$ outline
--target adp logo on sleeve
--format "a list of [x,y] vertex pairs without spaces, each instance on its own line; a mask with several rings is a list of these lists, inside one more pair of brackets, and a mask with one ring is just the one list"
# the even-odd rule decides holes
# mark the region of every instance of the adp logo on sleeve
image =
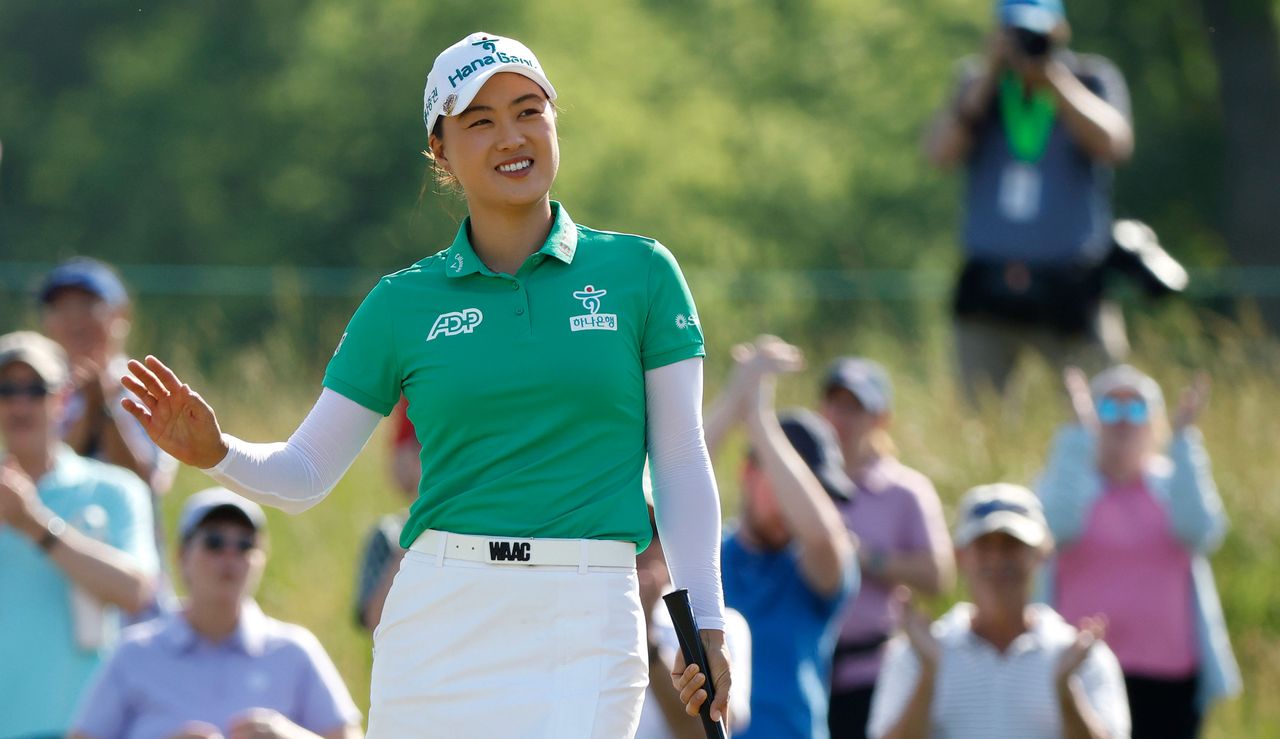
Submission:
[[441,314],[436,320],[426,340],[431,341],[440,336],[449,336],[472,333],[483,321],[483,314],[478,308],[468,308],[461,311],[452,312]]

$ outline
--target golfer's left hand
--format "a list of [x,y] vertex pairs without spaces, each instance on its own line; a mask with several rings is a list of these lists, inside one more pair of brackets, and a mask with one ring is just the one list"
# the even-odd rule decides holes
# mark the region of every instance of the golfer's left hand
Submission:
[[[704,629],[700,632],[712,677],[715,695],[710,711],[711,719],[724,722],[728,713],[731,682],[729,653],[721,630]],[[672,673],[672,681],[688,714],[696,717],[707,698],[707,691],[702,687],[707,681],[696,664],[686,666],[682,654],[678,653]]]

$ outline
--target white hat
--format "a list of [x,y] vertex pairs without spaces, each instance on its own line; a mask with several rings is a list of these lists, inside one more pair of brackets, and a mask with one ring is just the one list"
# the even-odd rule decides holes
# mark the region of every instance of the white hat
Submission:
[[975,487],[966,492],[959,502],[956,525],[953,534],[955,547],[966,547],[981,536],[992,533],[1005,533],[1032,547],[1040,547],[1050,538],[1041,503],[1034,493],[1022,486],[1006,483],[996,483]]
[[1164,401],[1163,394],[1159,385],[1154,379],[1129,364],[1114,365],[1098,374],[1090,381],[1090,390],[1095,402],[1110,394],[1120,390],[1130,390],[1138,394],[1151,407],[1163,407]]
[[237,513],[256,531],[260,531],[266,526],[266,517],[261,507],[257,504],[223,487],[211,487],[193,494],[187,500],[179,517],[179,536],[185,542],[199,525],[216,510],[229,509]]
[[467,108],[485,82],[493,75],[500,72],[513,72],[521,74],[541,85],[549,100],[556,100],[556,93],[531,50],[517,40],[477,31],[439,53],[430,71],[424,91],[424,110],[423,117],[428,133],[432,132],[439,117],[456,115]]
[[65,352],[56,342],[38,333],[31,331],[16,331],[0,336],[0,368],[15,362],[19,362],[29,365],[47,385],[54,389],[62,387],[69,380],[69,373]]

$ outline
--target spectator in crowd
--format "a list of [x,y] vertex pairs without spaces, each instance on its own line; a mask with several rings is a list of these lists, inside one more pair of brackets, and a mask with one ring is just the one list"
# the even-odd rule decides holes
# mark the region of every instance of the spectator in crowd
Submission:
[[717,401],[706,423],[709,448],[714,451],[735,421],[745,425],[751,445],[741,475],[742,508],[737,527],[724,541],[722,560],[726,605],[738,610],[746,619],[752,635],[752,689],[749,727],[737,736],[744,739],[823,739],[829,735],[827,715],[830,664],[842,608],[857,587],[858,571],[853,538],[846,528],[832,499],[852,496],[855,485],[848,479],[833,430],[820,416],[803,410],[778,417],[773,406],[777,373],[798,371],[804,363],[798,349],[775,337],[763,335],[753,345],[734,348],[737,368],[724,395]]
[[179,522],[181,575],[190,597],[182,610],[128,629],[118,649],[99,671],[75,718],[72,739],[115,739],[165,737],[212,739],[248,737],[351,739],[361,737],[360,715],[336,669],[316,638],[304,628],[267,617],[252,598],[267,562],[266,520],[261,507],[223,488],[211,488],[190,496],[183,509]]
[[68,371],[62,350],[54,342],[34,332],[22,331],[0,336],[0,502],[0,697],[0,737],[62,737],[78,696],[115,639],[120,610],[137,613],[150,601],[158,565],[152,538],[151,512],[145,484],[129,471],[78,456],[59,440],[58,422],[67,397]]
[[1061,0],[997,0],[998,27],[989,39],[984,58],[966,60],[953,93],[926,138],[927,156],[939,167],[965,166],[967,186],[963,235],[965,262],[955,295],[956,340],[963,385],[972,401],[987,383],[1002,392],[1022,350],[1035,349],[1060,368],[1074,356],[1105,355],[1113,360],[1128,351],[1122,319],[1116,306],[1101,301],[1101,263],[1110,246],[1112,167],[1128,160],[1134,147],[1127,88],[1120,72],[1103,57],[1075,54],[1067,49],[1070,33]]
[[[78,257],[63,262],[45,276],[38,291],[44,333],[58,343],[67,354],[74,390],[67,401],[61,427],[64,440],[79,454],[131,470],[150,485],[156,550],[163,553],[165,537],[160,527],[159,497],[170,489],[178,463],[153,443],[139,423],[119,405],[122,398],[131,396],[119,380],[126,371],[125,343],[131,327],[132,305],[123,282],[111,267],[97,259]],[[174,603],[162,557],[161,579],[156,592],[158,601],[139,614],[138,619],[151,618]]]
[[901,611],[892,591],[903,584],[918,592],[936,596],[950,587],[954,572],[953,550],[939,498],[929,478],[899,462],[889,430],[894,392],[888,374],[880,364],[863,358],[843,357],[831,365],[823,385],[821,412],[837,434],[848,475],[857,487],[851,499],[836,501],[847,527],[858,537],[862,585],[844,612],[833,663],[829,722],[833,738],[858,739],[864,737],[874,688],[889,637],[900,625]]
[[[705,734],[699,719],[688,715],[670,679],[675,666],[679,643],[673,624],[662,597],[673,589],[654,515],[650,477],[646,466],[644,482],[654,534],[650,545],[638,555],[636,563],[640,598],[646,621],[646,641],[648,646],[649,682],[635,739],[705,739]],[[725,637],[733,665],[733,699],[727,724],[731,734],[737,735],[750,724],[751,670],[751,640],[749,628],[743,616],[732,608],[725,608]]]
[[44,333],[61,345],[69,361],[76,390],[68,402],[63,423],[65,441],[79,454],[127,468],[147,482],[156,493],[162,494],[170,488],[177,466],[174,459],[157,448],[139,424],[118,403],[128,394],[119,381],[126,372],[125,342],[131,329],[132,306],[123,282],[111,267],[94,258],[78,257],[64,262],[46,275],[38,291]]
[[[371,633],[376,629],[380,621],[384,603],[405,552],[398,540],[408,518],[408,509],[403,510],[382,516],[367,534],[358,570],[355,611],[357,623]],[[407,415],[407,400],[402,398],[391,416],[394,427],[391,454],[391,470],[397,490],[409,501],[416,500],[421,473],[419,455],[421,448],[417,440],[414,428]]]
[[953,534],[960,570],[974,602],[958,604],[932,625],[910,606],[903,620],[907,638],[893,640],[874,693],[868,736],[877,738],[1028,739],[1121,739],[1128,736],[1129,720],[1122,676],[1114,655],[1101,640],[1106,625],[1102,618],[1086,618],[1076,630],[1047,605],[1030,603],[1035,575],[1053,546],[1039,501],[1028,489],[1015,485],[1001,483],[973,488],[962,497]]
[[1152,378],[1130,366],[1120,364],[1097,375],[1090,385],[1080,369],[1068,368],[1064,380],[1078,419],[1059,433],[1037,488],[1060,551],[1043,578],[1047,600],[1068,620],[1099,612],[1108,619],[1108,639],[1124,672],[1133,721],[1133,737],[1171,739],[1197,736],[1203,717],[1214,701],[1239,691],[1240,680],[1207,556],[1221,544],[1227,523],[1200,431],[1194,425],[1208,397],[1208,377],[1203,375],[1184,393],[1174,415],[1171,439],[1162,391]]

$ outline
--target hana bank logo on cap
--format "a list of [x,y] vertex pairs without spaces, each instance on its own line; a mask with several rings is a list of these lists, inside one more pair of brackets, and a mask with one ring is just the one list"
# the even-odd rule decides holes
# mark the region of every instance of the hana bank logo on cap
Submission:
[[431,132],[440,116],[452,116],[465,110],[488,78],[499,72],[514,72],[524,75],[541,86],[549,99],[555,101],[556,93],[531,50],[517,40],[482,32],[471,34],[443,51],[436,59],[427,78],[424,94],[424,108],[423,117],[427,130]]

